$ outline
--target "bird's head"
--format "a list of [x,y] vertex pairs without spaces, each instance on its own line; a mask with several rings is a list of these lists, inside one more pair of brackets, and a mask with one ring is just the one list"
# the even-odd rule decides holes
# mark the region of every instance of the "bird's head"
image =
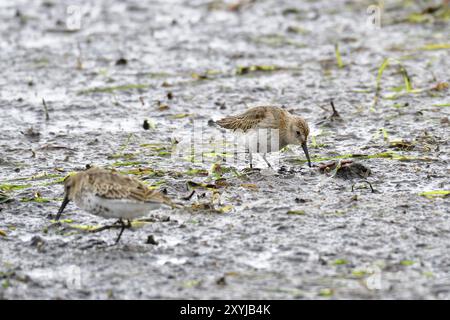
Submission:
[[85,172],[79,172],[79,173],[72,175],[67,176],[64,180],[64,198],[62,203],[58,211],[56,218],[58,221],[60,217],[67,204],[72,200],[74,199],[75,195],[81,187],[82,181],[85,176]]
[[295,116],[291,123],[290,122],[287,138],[289,144],[296,144],[301,145],[307,159],[309,165],[311,168],[311,163],[307,146],[307,140],[309,133],[309,127],[306,121],[301,117]]

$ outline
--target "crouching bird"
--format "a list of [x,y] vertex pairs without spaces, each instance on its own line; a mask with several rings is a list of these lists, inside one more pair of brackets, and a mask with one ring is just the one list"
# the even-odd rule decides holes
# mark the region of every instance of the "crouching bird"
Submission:
[[[138,218],[147,214],[152,210],[158,209],[162,207],[175,207],[174,203],[167,197],[158,191],[149,189],[147,185],[135,178],[112,171],[96,167],[92,167],[88,169],[67,177],[64,181],[64,189],[65,193],[63,201],[56,216],[56,220],[59,220],[66,206],[70,201],[74,201],[77,206],[89,213],[106,218],[113,218],[118,219],[115,225],[103,227],[102,230],[110,228],[119,224],[121,228],[115,244],[118,243],[125,228],[131,227],[131,220]],[[124,220],[128,221],[127,225]]]

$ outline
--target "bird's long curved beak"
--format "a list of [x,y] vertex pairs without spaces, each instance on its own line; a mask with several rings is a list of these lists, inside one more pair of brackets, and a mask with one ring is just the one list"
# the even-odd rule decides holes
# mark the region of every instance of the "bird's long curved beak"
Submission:
[[310,167],[312,166],[311,163],[309,154],[308,149],[306,142],[301,145],[304,152],[307,160],[308,162],[308,166]]
[[56,218],[57,222],[59,220],[62,213],[66,206],[69,202],[70,201],[68,197],[68,195],[65,195],[64,199],[58,211]]

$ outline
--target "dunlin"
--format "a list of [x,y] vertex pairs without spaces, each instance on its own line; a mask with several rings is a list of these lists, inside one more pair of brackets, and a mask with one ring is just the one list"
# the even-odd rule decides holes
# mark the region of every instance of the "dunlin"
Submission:
[[[296,144],[301,145],[306,156],[310,168],[311,164],[307,144],[307,140],[309,132],[309,128],[307,123],[302,117],[294,115],[281,108],[272,106],[260,106],[251,108],[241,114],[224,118],[216,122],[219,126],[236,131],[240,131],[249,136],[247,148],[250,156],[250,168],[252,168],[252,152],[261,153],[265,162],[271,167],[270,163],[266,160],[266,152],[272,152],[277,151],[290,144]],[[262,141],[264,146],[261,151],[260,145]],[[261,130],[263,133],[264,138],[261,138]],[[275,141],[272,140],[276,137]]]
[[[104,169],[92,167],[84,171],[80,172],[68,177],[64,180],[65,196],[61,206],[56,217],[58,221],[62,213],[68,203],[73,200],[78,207],[92,214],[107,218],[117,218],[121,228],[120,232],[115,243],[119,241],[125,228],[131,226],[131,220],[146,215],[151,210],[157,209],[165,205],[169,206],[173,206],[172,200],[155,190],[151,190],[143,183],[135,178]],[[127,224],[122,220],[128,220]]]

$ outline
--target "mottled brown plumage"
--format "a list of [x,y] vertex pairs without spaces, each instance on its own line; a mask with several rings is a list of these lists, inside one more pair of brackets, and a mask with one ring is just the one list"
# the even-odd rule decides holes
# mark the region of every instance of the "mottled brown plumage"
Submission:
[[[243,113],[239,115],[233,116],[229,116],[217,121],[220,126],[234,131],[239,130],[246,132],[251,129],[256,128],[263,122],[264,123],[264,128],[278,128],[279,124],[275,121],[270,121],[273,120],[266,117],[272,113],[270,111],[280,113],[279,110],[268,107],[261,106],[261,107],[252,108]],[[262,121],[266,119],[266,123]]]
[[147,186],[136,178],[124,175],[113,171],[92,167],[90,169],[77,173],[66,178],[64,182],[65,194],[64,200],[58,212],[56,219],[58,220],[68,202],[73,200],[77,206],[92,214],[98,215],[107,218],[117,218],[122,225],[122,229],[116,242],[119,240],[125,226],[123,219],[128,221],[147,214],[150,210],[157,209],[164,205],[175,207],[174,203],[167,197],[156,190],[152,190]]
[[133,200],[145,202],[159,202],[171,205],[171,200],[155,190],[152,190],[146,185],[134,177],[127,176],[116,172],[94,167],[87,170],[68,177],[65,182],[66,191],[67,193],[67,186],[75,185],[75,191],[69,191],[69,196],[74,198],[79,195],[74,192],[84,189],[93,193],[100,197],[108,199],[116,199]]

